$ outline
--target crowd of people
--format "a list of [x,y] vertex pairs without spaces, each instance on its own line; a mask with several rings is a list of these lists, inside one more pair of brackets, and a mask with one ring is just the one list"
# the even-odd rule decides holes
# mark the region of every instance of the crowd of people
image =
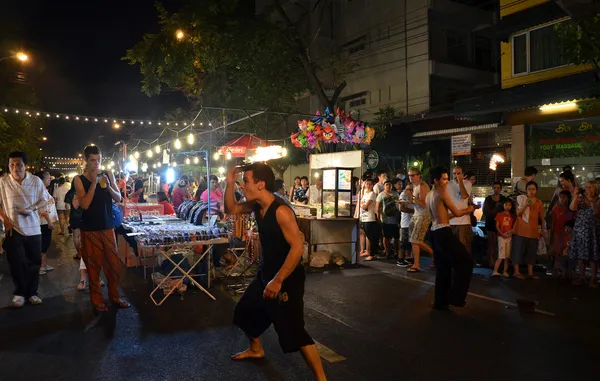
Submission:
[[[526,168],[524,176],[509,190],[503,194],[503,185],[500,181],[493,184],[491,193],[484,200],[482,214],[482,226],[488,235],[487,258],[493,277],[539,280],[534,270],[536,265],[551,260],[554,275],[563,279],[570,278],[575,285],[589,284],[591,288],[597,286],[597,273],[600,256],[600,179],[579,184],[570,167],[566,166],[559,178],[559,185],[547,207],[537,196],[538,184],[534,181],[538,171],[533,167]],[[397,265],[412,273],[421,271],[420,257],[423,252],[432,257],[431,269],[440,269],[436,252],[436,232],[447,226],[466,253],[456,252],[451,256],[466,257],[473,266],[473,230],[477,223],[474,211],[482,206],[474,203],[472,191],[475,180],[473,173],[465,173],[460,166],[455,166],[443,188],[453,206],[460,215],[452,212],[444,226],[437,226],[432,208],[427,202],[428,194],[435,194],[433,187],[441,180],[434,177],[432,168],[430,183],[425,182],[418,168],[409,168],[407,183],[400,176],[390,179],[385,171],[368,172],[355,182],[357,201],[355,216],[360,222],[360,257],[367,261],[375,260],[383,249],[384,258],[396,258]],[[449,241],[445,235],[437,241]],[[588,265],[591,275],[586,279]]]

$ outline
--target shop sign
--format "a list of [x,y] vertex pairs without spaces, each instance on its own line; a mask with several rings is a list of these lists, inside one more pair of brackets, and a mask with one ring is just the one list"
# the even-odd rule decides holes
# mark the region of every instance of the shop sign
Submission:
[[373,169],[377,167],[379,163],[379,156],[376,150],[371,150],[368,154],[366,158],[367,167],[370,169]]
[[472,148],[471,139],[471,134],[466,134],[462,135],[458,135],[452,136],[451,145],[452,143],[452,156],[466,156],[471,155],[471,146]]
[[582,121],[566,123],[535,125],[531,127],[527,149],[527,159],[533,159],[557,158],[572,157],[595,156],[600,155],[600,136],[596,125],[592,124],[592,120],[588,119],[587,121]]

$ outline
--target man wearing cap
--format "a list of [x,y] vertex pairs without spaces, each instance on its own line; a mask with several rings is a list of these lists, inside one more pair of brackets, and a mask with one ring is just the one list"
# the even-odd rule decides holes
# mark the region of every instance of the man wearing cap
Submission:
[[241,328],[250,340],[250,348],[233,356],[232,360],[256,359],[263,358],[265,353],[260,340],[262,334],[272,323],[279,337],[279,344],[285,353],[300,351],[318,381],[326,379],[318,350],[309,334],[305,330],[303,302],[305,275],[301,260],[304,249],[302,237],[293,211],[281,198],[274,195],[275,187],[275,177],[270,167],[262,163],[254,163],[243,168],[243,181],[241,186],[247,201],[242,203],[237,203],[234,194],[234,186],[238,173],[238,168],[233,167],[228,171],[225,195],[225,211],[231,214],[241,214],[254,212],[258,228],[261,246],[261,258],[259,271],[236,305],[234,315],[234,324]]

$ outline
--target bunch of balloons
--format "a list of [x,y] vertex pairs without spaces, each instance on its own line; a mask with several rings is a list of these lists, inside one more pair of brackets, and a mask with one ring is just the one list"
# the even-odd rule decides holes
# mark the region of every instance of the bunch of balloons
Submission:
[[320,147],[321,142],[326,144],[339,143],[352,145],[356,146],[366,144],[370,144],[375,135],[375,130],[366,123],[361,121],[354,120],[350,115],[346,115],[337,108],[335,115],[327,108],[322,116],[318,110],[314,119],[310,120],[302,120],[298,121],[298,132],[291,136],[291,142],[295,147],[312,149]]

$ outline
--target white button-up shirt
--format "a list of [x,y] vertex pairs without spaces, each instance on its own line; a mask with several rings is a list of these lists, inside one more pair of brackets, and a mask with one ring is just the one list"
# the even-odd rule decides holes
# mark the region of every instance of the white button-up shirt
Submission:
[[10,174],[0,178],[0,206],[12,222],[15,230],[20,234],[26,236],[41,235],[40,220],[37,212],[33,211],[27,216],[19,214],[17,208],[39,208],[45,206],[46,202],[44,194],[45,187],[42,181],[39,177],[26,173],[25,178],[20,185]]

